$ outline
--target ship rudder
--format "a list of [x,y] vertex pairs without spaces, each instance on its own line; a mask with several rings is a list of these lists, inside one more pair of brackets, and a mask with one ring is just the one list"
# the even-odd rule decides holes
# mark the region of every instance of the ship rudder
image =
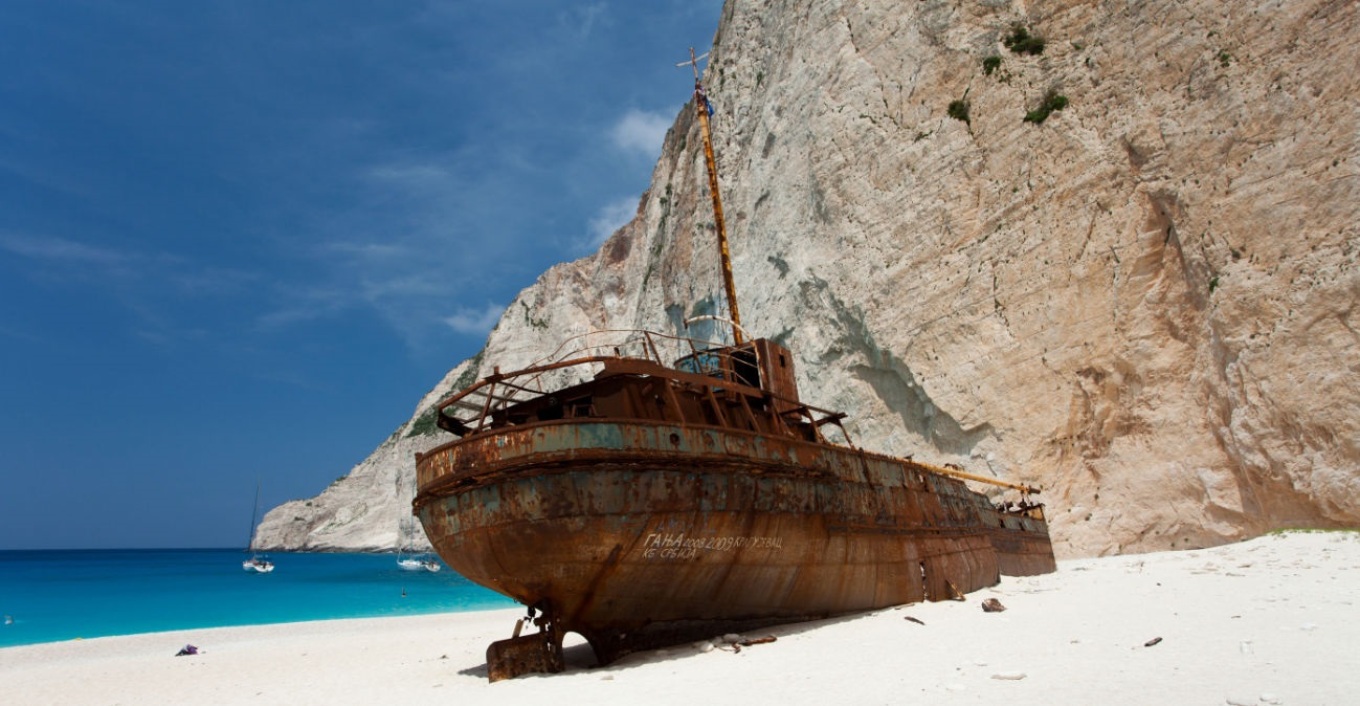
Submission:
[[512,637],[489,644],[486,654],[488,682],[495,682],[531,673],[559,673],[566,670],[562,644],[564,636],[556,624],[546,616],[534,622],[541,628],[539,632],[521,636],[520,631],[527,619],[522,619],[517,623]]
[[562,657],[560,646],[554,646],[546,633],[537,633],[493,642],[488,647],[486,655],[489,683],[513,678],[530,673],[557,673],[563,671],[565,667]]

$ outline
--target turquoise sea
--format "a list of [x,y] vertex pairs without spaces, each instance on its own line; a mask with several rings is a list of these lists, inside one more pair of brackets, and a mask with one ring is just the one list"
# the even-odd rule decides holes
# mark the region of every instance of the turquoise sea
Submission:
[[83,638],[172,630],[345,618],[382,617],[514,607],[512,600],[478,586],[445,567],[438,573],[398,570],[394,554],[275,553],[269,557],[277,567],[271,574],[243,572],[241,562],[249,557],[241,550],[112,550],[0,551],[0,647]]

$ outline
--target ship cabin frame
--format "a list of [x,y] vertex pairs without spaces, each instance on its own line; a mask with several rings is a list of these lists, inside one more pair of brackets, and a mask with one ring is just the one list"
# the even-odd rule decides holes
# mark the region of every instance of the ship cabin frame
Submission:
[[759,338],[734,346],[647,331],[608,331],[579,335],[558,349],[570,351],[505,374],[496,367],[491,375],[437,403],[436,425],[460,437],[504,430],[508,426],[560,422],[564,420],[610,419],[718,427],[826,443],[824,428],[834,427],[847,445],[854,446],[841,422],[846,414],[818,408],[800,401],[792,356],[787,348],[772,339]]

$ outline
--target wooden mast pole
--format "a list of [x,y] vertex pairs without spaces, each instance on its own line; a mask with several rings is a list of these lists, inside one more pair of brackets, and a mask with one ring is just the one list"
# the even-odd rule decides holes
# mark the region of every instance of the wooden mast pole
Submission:
[[734,344],[740,346],[743,342],[741,322],[736,294],[719,188],[717,171],[710,130],[710,107],[697,70],[697,59],[692,47],[690,51],[691,58],[689,62],[693,70],[695,80],[694,101],[701,128],[710,190],[720,251],[725,290],[733,326],[733,336]]

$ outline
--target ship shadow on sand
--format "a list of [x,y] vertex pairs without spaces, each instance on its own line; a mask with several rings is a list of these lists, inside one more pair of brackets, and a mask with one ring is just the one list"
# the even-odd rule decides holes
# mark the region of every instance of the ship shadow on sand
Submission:
[[[585,672],[605,674],[649,664],[672,662],[704,656],[707,652],[697,647],[703,640],[628,654],[608,665],[599,665],[593,649],[582,637],[575,633],[569,633],[564,641],[563,654],[566,670],[557,674],[564,675]],[[848,622],[904,607],[894,606],[811,621],[778,625],[742,633],[736,641],[726,640],[724,635],[715,635],[706,640],[714,645],[713,651],[739,652],[745,649],[765,649],[772,645],[762,644],[746,647],[741,646],[741,641],[759,641],[763,638],[776,638],[771,643],[830,625]],[[459,670],[460,675],[485,679],[488,675],[488,664],[484,663]],[[556,674],[537,673],[521,675],[520,679],[528,677],[552,677]]]

